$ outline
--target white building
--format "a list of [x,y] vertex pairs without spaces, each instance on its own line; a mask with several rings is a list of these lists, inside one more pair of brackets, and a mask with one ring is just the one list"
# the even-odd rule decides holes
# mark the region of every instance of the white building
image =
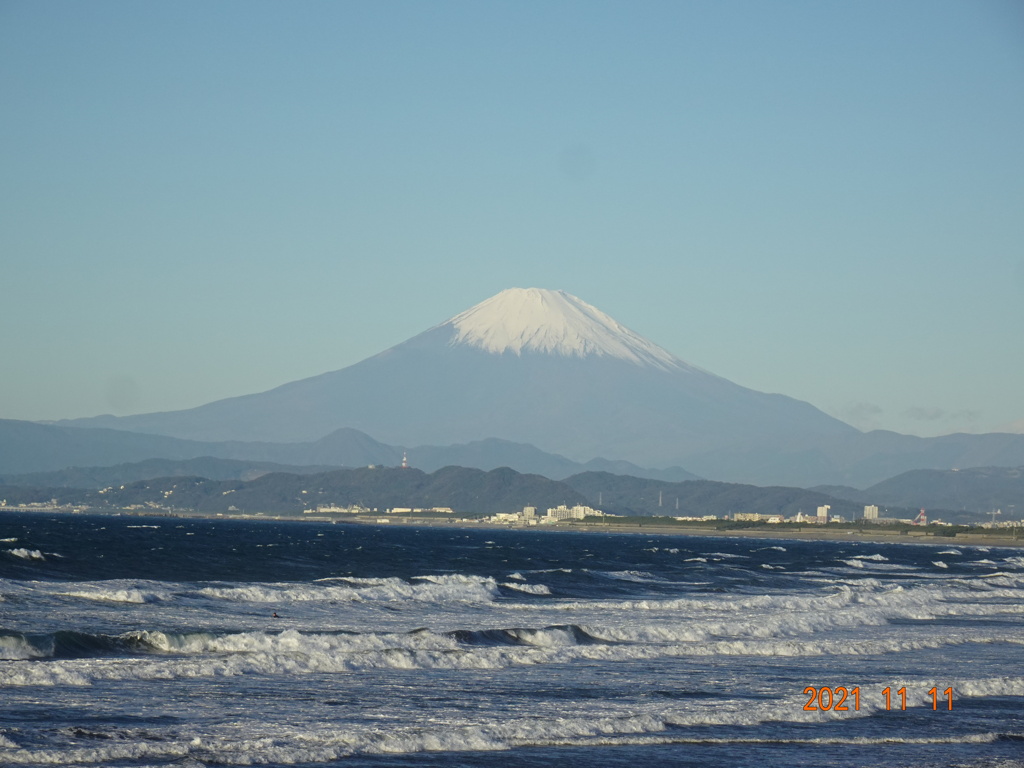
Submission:
[[358,505],[354,505],[345,507],[329,504],[327,505],[320,505],[312,509],[303,509],[304,514],[359,514],[369,512],[369,509]]
[[581,520],[589,516],[604,516],[603,512],[584,505],[576,505],[570,508],[563,504],[557,507],[548,509],[546,516],[554,520],[577,519]]
[[445,507],[421,508],[394,507],[386,511],[389,514],[403,514],[434,513],[454,514],[454,512],[451,508]]
[[875,505],[868,505],[864,507],[864,511],[863,515],[865,520],[877,520],[879,516],[879,508]]
[[505,513],[498,513],[487,519],[493,522],[514,524],[519,523],[527,525],[537,525],[542,519],[536,517],[536,507],[526,506],[521,512]]

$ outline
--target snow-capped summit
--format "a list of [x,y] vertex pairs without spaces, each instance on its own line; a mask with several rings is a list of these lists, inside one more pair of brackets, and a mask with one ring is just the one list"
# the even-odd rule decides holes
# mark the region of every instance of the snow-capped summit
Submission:
[[441,325],[453,327],[450,345],[468,345],[496,354],[534,352],[570,357],[605,356],[625,360],[641,366],[652,366],[666,370],[688,368],[686,364],[668,352],[625,327],[600,310],[565,291],[534,288],[512,288],[503,291],[446,321]]

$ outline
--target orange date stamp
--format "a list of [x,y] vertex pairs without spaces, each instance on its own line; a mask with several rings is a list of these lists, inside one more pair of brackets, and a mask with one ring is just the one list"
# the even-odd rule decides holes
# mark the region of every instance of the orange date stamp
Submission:
[[[804,711],[859,711],[861,704],[861,690],[859,686],[849,688],[844,686],[830,687],[816,687],[808,686],[802,692],[809,697],[803,707]],[[907,710],[907,689],[905,686],[895,690],[890,687],[884,688],[881,693],[885,710],[892,710],[896,705],[901,710]],[[936,685],[927,692],[931,696],[932,710],[937,712],[940,708],[940,700],[946,705],[941,708],[951,712],[953,708],[953,691],[952,686],[940,692]]]

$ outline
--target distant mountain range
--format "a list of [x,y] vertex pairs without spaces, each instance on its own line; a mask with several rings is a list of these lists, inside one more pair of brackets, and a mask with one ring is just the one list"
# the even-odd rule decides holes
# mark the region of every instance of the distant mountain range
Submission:
[[[488,469],[504,465],[563,478],[582,468],[655,475],[653,468],[671,467],[661,479],[683,479],[680,472],[722,481],[806,487],[825,484],[866,487],[908,470],[1024,465],[1024,434],[956,435],[926,439],[879,431],[865,434],[805,403],[779,394],[758,393],[689,364],[624,327],[598,309],[565,292],[534,289],[509,289],[386,351],[341,370],[290,383],[262,393],[218,401],[189,410],[60,422],[55,428],[103,428],[86,439],[64,432],[45,447],[0,444],[0,472],[24,472],[148,459],[211,456],[301,465],[397,463],[396,445],[408,450],[410,461],[426,470],[452,462]],[[119,443],[113,432],[136,435]]]
[[[446,467],[431,473],[396,467],[363,468],[322,472],[267,472],[250,479],[242,479],[254,470],[252,463],[212,459],[159,465],[150,463],[106,469],[108,483],[90,489],[0,484],[0,497],[13,504],[51,501],[95,508],[121,509],[131,506],[192,511],[208,514],[256,513],[293,514],[322,505],[359,505],[373,509],[400,507],[449,507],[463,515],[485,515],[519,510],[527,504],[542,510],[560,504],[586,504],[614,514],[642,516],[724,516],[739,512],[790,517],[801,511],[812,516],[819,505],[829,504],[832,512],[853,521],[862,517],[864,503],[875,502],[884,507],[883,517],[910,518],[917,512],[919,498],[908,485],[899,492],[900,482],[891,483],[892,499],[901,493],[911,502],[903,506],[872,497],[849,501],[819,490],[779,487],[764,487],[699,480],[675,483],[599,472],[584,472],[559,481],[502,468],[486,471],[461,467]],[[988,519],[987,512],[932,509],[929,516],[951,522],[978,522]],[[131,481],[145,467],[150,471],[168,469],[175,474]],[[102,475],[96,470],[76,470],[77,476],[94,484]],[[1020,494],[1020,472],[1014,484],[1006,477],[1006,492]],[[185,470],[201,470],[218,477],[184,474]]]
[[[250,510],[286,512],[311,503],[307,495],[293,490],[326,489],[323,503],[362,503],[372,506],[426,505],[457,506],[472,497],[472,512],[510,511],[529,504],[583,502],[618,514],[682,516],[724,515],[736,512],[793,515],[800,511],[811,514],[823,503],[848,519],[859,519],[865,504],[879,505],[883,517],[908,517],[922,507],[948,522],[982,522],[995,510],[1003,510],[999,520],[1019,519],[1024,511],[1024,468],[978,468],[956,471],[916,470],[902,474],[863,491],[845,486],[825,486],[809,489],[776,486],[766,487],[699,480],[676,482],[598,471],[580,472],[557,481],[532,473],[519,473],[504,467],[483,473],[492,478],[515,478],[515,495],[505,489],[489,500],[457,488],[460,478],[479,486],[482,470],[451,466],[429,473],[390,467],[337,470],[320,466],[299,467],[263,462],[205,457],[178,461],[160,459],[106,467],[71,468],[57,471],[0,477],[0,496],[15,504],[58,499],[67,503],[122,505],[160,501],[162,492],[185,483],[190,495],[179,494],[175,500],[203,512],[226,512],[231,506]],[[430,478],[442,471],[446,486],[408,485],[409,478]],[[224,503],[225,490],[240,494]],[[350,478],[339,486],[338,478]]]
[[265,462],[215,458],[209,456],[182,460],[154,459],[105,467],[72,467],[56,471],[0,476],[0,484],[13,486],[82,489],[94,490],[134,483],[158,478],[199,477],[212,480],[252,480],[266,474],[281,472],[302,475],[322,473],[336,469],[332,466],[297,466]]
[[959,470],[911,470],[862,490],[841,486],[824,486],[812,489],[838,498],[858,503],[905,507],[974,511],[984,515],[1000,509],[1004,519],[1020,519],[1024,513],[1024,467],[981,467]]
[[[856,504],[835,501],[820,493],[792,489],[768,496],[760,488],[702,481],[694,486],[620,477],[606,473],[584,473],[560,482],[534,475],[521,474],[507,468],[488,471],[450,466],[428,474],[419,470],[381,467],[340,470],[316,474],[270,473],[251,480],[218,480],[187,476],[155,478],[98,490],[57,489],[53,495],[62,503],[118,508],[134,505],[155,505],[210,514],[251,513],[296,513],[322,505],[359,505],[383,510],[394,507],[449,507],[461,514],[478,515],[517,511],[528,505],[544,510],[557,505],[590,504],[614,513],[695,515],[722,514],[734,511],[796,512],[801,501],[808,512],[818,504],[830,501],[854,511]],[[0,486],[9,504],[51,498],[40,489]],[[669,496],[664,507],[657,507],[659,491]]]
[[322,505],[360,505],[368,508],[417,507],[449,507],[461,513],[479,515],[518,510],[528,503],[543,507],[586,502],[584,496],[563,483],[534,475],[521,474],[506,468],[488,471],[458,467],[447,467],[428,474],[419,470],[389,467],[363,468],[314,474],[269,473],[252,480],[216,480],[198,477],[167,477],[150,479],[102,490],[54,489],[52,497],[38,489],[0,486],[0,492],[10,504],[56,498],[61,504],[82,504],[100,508],[121,508],[133,505],[153,505],[208,514],[252,513],[293,514]]
[[[341,429],[311,443],[204,442],[106,429],[61,426],[0,419],[0,481],[16,484],[48,485],[58,487],[103,487],[121,481],[102,468],[111,467],[117,475],[136,480],[174,474],[195,474],[214,479],[235,479],[272,471],[285,470],[304,473],[332,468],[375,465],[398,466],[406,455],[411,465],[428,472],[452,465],[488,470],[505,467],[558,480],[586,470],[605,471],[671,481],[693,479],[697,476],[677,467],[654,471],[623,461],[595,459],[583,464],[525,445],[493,438],[455,446],[422,446],[406,450],[380,443],[355,429]],[[194,460],[195,473],[181,461]],[[163,472],[162,467],[176,466],[175,472]]]

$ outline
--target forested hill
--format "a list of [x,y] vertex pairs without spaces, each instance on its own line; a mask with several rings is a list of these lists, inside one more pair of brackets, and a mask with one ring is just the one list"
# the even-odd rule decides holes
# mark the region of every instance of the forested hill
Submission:
[[[78,489],[30,486],[0,486],[0,497],[12,505],[50,500],[97,509],[177,510],[213,514],[253,513],[294,514],[323,505],[348,507],[353,505],[382,510],[395,507],[447,507],[462,515],[475,516],[517,511],[532,505],[540,512],[560,504],[584,504],[618,515],[715,516],[722,517],[736,513],[780,514],[789,517],[800,511],[812,516],[819,505],[828,504],[833,512],[849,520],[861,518],[862,503],[841,500],[820,492],[796,488],[767,487],[705,481],[666,482],[601,472],[582,473],[561,481],[501,468],[489,471],[449,466],[429,474],[415,468],[370,467],[314,473],[270,472],[251,479],[214,479],[195,476],[166,477],[119,484],[100,489]],[[911,510],[889,508],[890,517],[907,517]]]

